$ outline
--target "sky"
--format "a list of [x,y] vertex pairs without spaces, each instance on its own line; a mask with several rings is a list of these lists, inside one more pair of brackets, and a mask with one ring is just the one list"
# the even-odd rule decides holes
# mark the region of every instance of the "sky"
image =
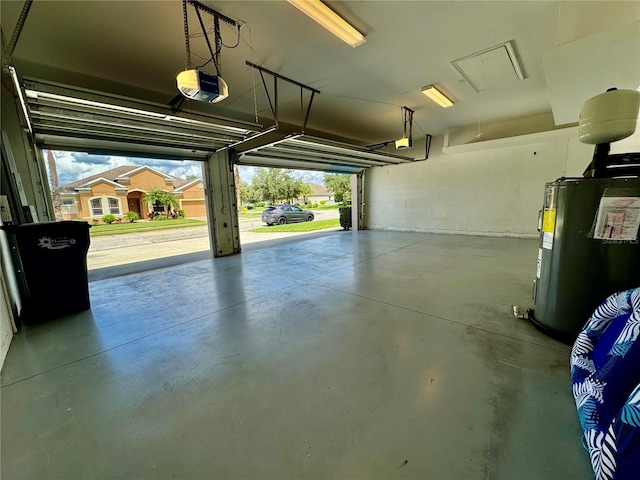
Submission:
[[[129,165],[134,166],[148,166],[163,173],[183,178],[190,176],[196,176],[202,179],[203,175],[200,162],[156,159],[146,159],[134,157],[95,155],[79,152],[53,151],[60,187],[75,181],[119,166]],[[323,172],[301,171],[294,170],[293,175],[305,182],[323,184]],[[241,180],[250,183],[256,171],[256,167],[238,166]],[[45,164],[48,171],[47,151],[44,151]]]

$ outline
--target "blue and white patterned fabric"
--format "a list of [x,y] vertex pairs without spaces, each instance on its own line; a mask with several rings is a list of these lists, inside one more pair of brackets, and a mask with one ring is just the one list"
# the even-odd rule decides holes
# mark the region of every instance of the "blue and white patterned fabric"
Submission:
[[571,371],[574,396],[580,421],[584,432],[584,443],[589,453],[596,480],[623,480],[640,478],[640,288],[613,294],[598,307],[573,345],[571,356]]

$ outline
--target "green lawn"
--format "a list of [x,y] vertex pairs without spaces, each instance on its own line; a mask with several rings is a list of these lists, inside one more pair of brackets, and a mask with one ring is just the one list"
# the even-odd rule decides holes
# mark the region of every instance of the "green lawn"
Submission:
[[274,232],[306,232],[337,227],[340,227],[339,219],[331,219],[327,220],[321,220],[308,222],[304,222],[281,225],[276,225],[269,227],[262,227],[249,230],[251,232],[263,233]]
[[182,228],[200,226],[204,226],[208,222],[192,219],[173,219],[161,221],[139,221],[131,223],[114,223],[110,225],[104,224],[93,226],[90,230],[91,236],[115,235],[120,234],[140,232],[178,228]]

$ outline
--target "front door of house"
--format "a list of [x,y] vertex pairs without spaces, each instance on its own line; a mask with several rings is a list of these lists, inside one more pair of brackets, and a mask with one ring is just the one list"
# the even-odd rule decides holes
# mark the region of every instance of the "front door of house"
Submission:
[[140,217],[142,217],[142,213],[141,209],[140,200],[139,198],[130,198],[128,201],[128,207],[129,211],[133,211],[137,213]]

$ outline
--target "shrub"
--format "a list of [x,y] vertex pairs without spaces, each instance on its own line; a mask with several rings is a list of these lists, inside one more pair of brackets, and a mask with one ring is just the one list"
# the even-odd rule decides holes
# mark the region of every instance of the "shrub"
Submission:
[[178,212],[178,217],[183,218],[185,218],[185,213],[183,209],[179,209]]
[[241,211],[242,213],[246,213],[248,211],[248,207],[246,206],[241,206]]
[[318,203],[314,203],[312,206],[312,208],[318,208],[319,204],[318,206]]
[[102,221],[107,224],[111,224],[116,221],[116,217],[115,216],[111,214],[107,214],[102,217]]
[[162,221],[173,220],[171,219],[173,218],[162,215],[158,215],[154,217],[153,216],[153,221]]
[[93,219],[91,223],[95,226],[99,224],[99,220],[97,219]]
[[255,205],[256,208],[264,208],[266,207],[266,203],[264,202],[257,202]]
[[339,207],[340,225],[346,230],[351,229],[352,225],[352,216],[351,218],[352,211],[351,207]]
[[124,216],[131,224],[137,220],[139,220],[139,216],[137,212],[133,211],[129,211],[124,214]]
[[326,204],[326,200],[322,200],[319,202],[321,206],[324,206]]

